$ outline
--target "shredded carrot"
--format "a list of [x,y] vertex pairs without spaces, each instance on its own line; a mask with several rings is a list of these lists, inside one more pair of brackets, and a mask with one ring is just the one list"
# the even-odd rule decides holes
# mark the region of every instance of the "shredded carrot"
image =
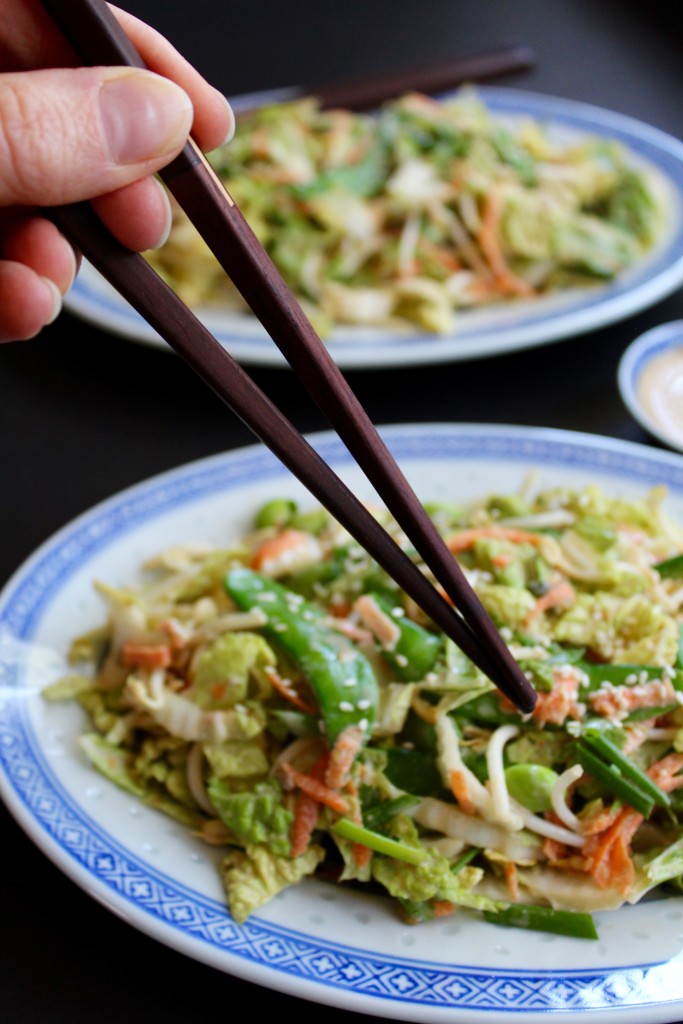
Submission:
[[676,694],[670,680],[662,678],[649,680],[631,687],[625,685],[612,687],[608,690],[598,690],[589,696],[589,702],[593,710],[605,717],[609,717],[619,712],[629,712],[639,708],[676,702]]
[[606,830],[614,821],[620,809],[618,805],[612,805],[608,807],[602,807],[593,814],[586,818],[581,819],[581,833],[587,836],[597,834]]
[[519,886],[517,866],[514,862],[507,862],[503,864],[503,872],[512,901],[517,901],[519,897]]
[[614,888],[623,893],[627,893],[632,886],[635,876],[635,870],[629,851],[631,840],[644,819],[640,813],[629,807],[624,807],[605,831],[589,838],[584,845],[584,853],[586,857],[588,870],[600,888]]
[[[589,836],[584,845],[583,850],[588,862],[588,869],[599,886],[605,888],[609,887],[627,893],[633,883],[635,872],[629,849],[633,837],[643,821],[643,815],[630,807],[626,806],[621,809],[608,827],[602,832]],[[654,764],[647,770],[647,774],[665,793],[683,785],[683,776],[677,775],[683,766],[683,754],[670,754]]]
[[374,640],[372,632],[368,629],[359,626],[345,618],[341,617],[338,619],[335,618],[331,624],[333,628],[349,639],[359,644],[369,644]]
[[451,790],[453,794],[464,813],[474,815],[476,810],[475,805],[472,799],[465,774],[460,770],[452,770],[450,774],[450,782]]
[[318,802],[327,806],[340,815],[348,815],[350,808],[348,802],[340,794],[311,775],[300,772],[287,763],[283,763],[279,768],[291,784],[311,796]]
[[274,562],[287,554],[308,543],[310,538],[308,534],[299,530],[288,528],[282,530],[273,537],[264,541],[254,553],[251,560],[251,568],[258,570],[268,568],[269,563]]
[[277,692],[299,710],[306,714],[317,715],[317,709],[309,703],[297,693],[290,681],[284,678],[271,666],[267,666],[263,671]]
[[297,795],[294,813],[294,819],[291,826],[290,835],[292,857],[296,857],[302,854],[308,849],[313,832],[317,826],[320,808],[319,802],[301,790]]
[[495,539],[506,540],[515,544],[527,543],[539,547],[544,541],[543,535],[514,527],[487,526],[464,529],[449,536],[446,541],[449,550],[454,554],[467,550],[472,547],[478,539]]
[[400,637],[400,630],[395,621],[379,607],[375,598],[370,595],[364,594],[354,602],[354,610],[360,617],[362,625],[368,628],[381,645],[392,649]]
[[542,595],[537,600],[533,608],[526,617],[524,625],[528,626],[540,615],[553,608],[562,607],[568,607],[575,601],[576,595],[574,588],[568,580],[562,579],[551,587]]
[[534,294],[534,289],[525,281],[513,273],[506,263],[501,244],[501,226],[503,210],[502,196],[499,190],[490,190],[485,202],[481,226],[478,236],[478,240],[484,256],[493,274],[499,289],[505,294],[510,294],[522,296],[530,296]]
[[449,901],[443,900],[434,900],[431,904],[435,919],[445,916],[448,916],[456,911],[457,905]]
[[539,694],[537,704],[532,714],[534,720],[547,724],[562,725],[568,717],[579,718],[578,695],[580,683],[580,676],[577,670],[570,666],[557,666],[554,670],[552,676],[552,691]]
[[360,869],[364,868],[371,861],[374,852],[368,847],[355,841],[352,845],[352,853],[356,866]]
[[666,756],[654,764],[646,771],[654,783],[662,790],[667,793],[679,788],[683,785],[683,775],[678,774],[683,767],[683,754],[677,753],[673,753]]
[[329,613],[335,618],[344,619],[348,617],[352,610],[352,602],[346,601],[335,601],[329,605]]
[[557,861],[564,858],[567,853],[567,845],[557,840],[547,837],[542,841],[542,851],[547,860],[551,862]]
[[[320,808],[320,802],[309,794],[301,790],[297,795],[295,806],[294,817],[290,831],[291,853],[293,857],[299,856],[307,850],[313,833],[318,823]],[[311,777],[318,780],[323,780],[328,764],[328,755],[326,751],[311,768],[310,773]]]
[[350,769],[362,745],[362,733],[358,725],[350,725],[341,732],[337,738],[330,754],[329,766],[325,778],[325,782],[332,790],[338,790],[347,782]]
[[168,667],[172,660],[172,653],[169,644],[143,644],[129,641],[121,649],[121,661],[124,665],[133,667],[162,668]]

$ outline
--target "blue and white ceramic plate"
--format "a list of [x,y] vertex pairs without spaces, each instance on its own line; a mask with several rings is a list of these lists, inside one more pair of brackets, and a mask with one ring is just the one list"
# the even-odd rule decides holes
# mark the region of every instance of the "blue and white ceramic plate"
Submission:
[[[418,330],[401,332],[357,327],[336,329],[328,343],[338,365],[343,368],[375,368],[448,362],[491,356],[553,342],[598,328],[630,316],[669,295],[683,280],[683,143],[657,129],[630,118],[582,103],[514,90],[480,86],[477,90],[493,113],[510,120],[529,116],[545,124],[556,136],[569,140],[596,134],[616,140],[630,149],[634,165],[647,168],[666,205],[667,221],[662,237],[647,257],[613,282],[590,289],[576,289],[557,295],[461,313],[455,333],[438,337]],[[85,264],[66,299],[66,309],[102,328],[138,342],[166,346],[153,329],[90,266]],[[249,364],[286,366],[283,356],[254,317],[207,309],[197,310],[199,317],[238,361]]]
[[[659,899],[596,917],[598,942],[499,928],[462,913],[417,927],[403,926],[385,900],[312,880],[285,892],[241,927],[232,922],[224,903],[214,852],[179,826],[108,783],[79,756],[76,740],[83,723],[78,707],[44,703],[39,690],[60,673],[70,639],[99,623],[103,610],[91,584],[96,578],[116,585],[136,578],[142,562],[167,544],[193,540],[225,545],[239,536],[262,501],[275,495],[309,501],[299,486],[266,449],[256,446],[184,466],[127,490],[81,516],[46,542],[15,575],[0,595],[0,793],[34,842],[73,880],[130,924],[173,948],[228,973],[292,995],[380,1017],[440,1024],[575,1022],[581,1014],[601,1024],[652,1024],[683,1019],[683,898]],[[538,471],[538,486],[600,482],[609,492],[633,496],[660,482],[669,488],[669,512],[683,521],[683,458],[674,454],[582,434],[500,426],[425,425],[389,428],[382,433],[418,493],[426,500],[462,499],[495,490],[517,489],[530,470]],[[363,499],[374,494],[337,438],[327,433],[312,438],[314,445]]]

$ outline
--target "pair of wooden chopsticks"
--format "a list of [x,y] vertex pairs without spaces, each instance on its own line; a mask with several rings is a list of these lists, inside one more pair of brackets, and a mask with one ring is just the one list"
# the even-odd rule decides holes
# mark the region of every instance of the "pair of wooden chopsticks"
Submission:
[[[530,712],[537,697],[465,577],[327,350],[240,212],[198,148],[190,139],[179,156],[159,174],[232,280],[361,467],[454,606],[449,603],[221,345],[140,255],[123,248],[105,228],[87,203],[48,210],[53,220],[94,266],[200,376],[369,553],[417,604],[523,712]],[[146,66],[102,0],[42,0],[44,5],[84,63]]]

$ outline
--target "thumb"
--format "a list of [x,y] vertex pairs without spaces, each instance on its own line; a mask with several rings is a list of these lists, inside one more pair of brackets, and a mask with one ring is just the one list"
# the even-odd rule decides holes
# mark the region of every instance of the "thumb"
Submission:
[[56,69],[0,74],[0,205],[58,205],[106,194],[160,169],[180,151],[190,132],[193,114],[191,101],[185,92],[172,81],[145,70],[114,67]]

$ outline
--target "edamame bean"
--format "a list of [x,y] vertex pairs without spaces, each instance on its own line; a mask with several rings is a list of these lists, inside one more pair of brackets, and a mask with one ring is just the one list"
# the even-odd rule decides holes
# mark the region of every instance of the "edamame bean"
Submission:
[[542,813],[552,808],[551,793],[558,776],[556,772],[545,766],[537,764],[518,764],[508,767],[505,771],[505,781],[511,797],[534,813]]
[[264,504],[257,513],[255,517],[255,526],[259,529],[264,529],[270,527],[282,527],[288,525],[297,511],[297,504],[292,500],[281,498],[277,498],[270,501]]

